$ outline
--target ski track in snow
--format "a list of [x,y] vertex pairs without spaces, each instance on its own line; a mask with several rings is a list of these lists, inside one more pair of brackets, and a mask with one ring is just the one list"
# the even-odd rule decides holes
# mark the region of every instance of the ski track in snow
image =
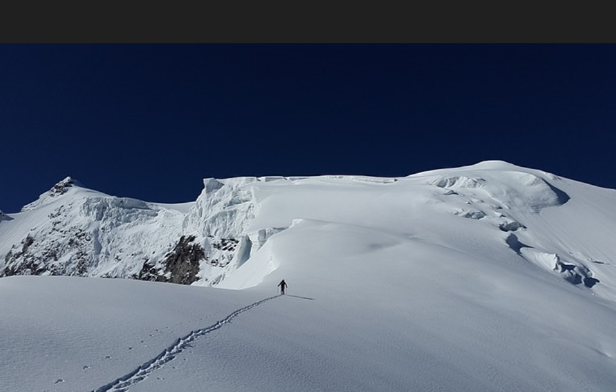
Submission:
[[174,344],[170,346],[153,359],[141,365],[136,369],[112,382],[101,387],[91,392],[104,392],[108,391],[121,392],[127,392],[129,387],[144,380],[150,374],[161,367],[166,363],[174,359],[180,353],[193,341],[200,336],[207,334],[220,328],[229,322],[241,313],[246,311],[267,301],[282,296],[277,295],[256,302],[235,311],[223,319],[208,327],[191,332],[187,335],[176,340]]

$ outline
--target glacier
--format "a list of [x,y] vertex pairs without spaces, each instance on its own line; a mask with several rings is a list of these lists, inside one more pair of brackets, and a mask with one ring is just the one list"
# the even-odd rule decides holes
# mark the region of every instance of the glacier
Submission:
[[[611,238],[616,229],[616,191],[500,161],[485,161],[474,165],[428,171],[395,178],[348,175],[243,177],[224,179],[205,178],[203,191],[192,203],[164,204],[106,195],[66,178],[20,212],[1,215],[0,341],[0,390],[95,391],[161,391],[172,390],[267,391],[289,389],[300,391],[392,390],[489,391],[612,391],[616,383],[616,339],[612,331],[616,321],[616,244]],[[276,285],[283,278],[289,285],[287,295],[278,295]]]
[[[570,214],[567,203],[582,204],[598,225],[611,227],[612,213],[604,216],[593,210],[593,197],[610,197],[614,191],[581,184],[542,171],[524,168],[500,161],[488,161],[467,167],[429,171],[399,178],[333,175],[305,177],[244,177],[224,179],[206,178],[202,192],[195,201],[181,204],[163,204],[107,195],[84,187],[76,180],[68,176],[16,214],[4,214],[0,226],[0,272],[2,276],[21,275],[51,275],[140,279],[207,286],[229,287],[228,279],[263,247],[270,237],[289,228],[298,220],[309,220],[359,226],[397,234],[410,239],[430,241],[469,252],[478,250],[495,240],[498,247],[508,247],[525,260],[547,270],[558,272],[569,281],[590,286],[603,280],[594,272],[612,248],[610,241],[589,245],[606,236],[590,236],[572,221],[564,217]],[[470,239],[461,235],[468,225],[482,231],[481,239]],[[555,232],[575,232],[575,243],[565,243]],[[257,284],[264,277],[264,272],[250,278]],[[611,286],[601,285],[599,291],[615,292]],[[452,238],[462,238],[454,244]]]

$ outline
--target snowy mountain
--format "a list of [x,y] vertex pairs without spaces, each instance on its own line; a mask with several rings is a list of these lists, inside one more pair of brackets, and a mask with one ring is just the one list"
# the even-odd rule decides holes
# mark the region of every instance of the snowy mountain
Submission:
[[[215,286],[231,275],[262,247],[273,234],[286,230],[299,219],[357,226],[456,248],[472,254],[489,245],[518,256],[573,283],[592,287],[601,281],[603,268],[597,268],[614,250],[610,238],[616,215],[603,210],[614,201],[614,191],[594,187],[559,178],[551,174],[494,161],[457,169],[436,170],[403,178],[377,178],[357,176],[285,177],[206,179],[202,193],[195,202],[176,205],[150,203],[134,199],[110,196],[83,187],[68,176],[16,214],[3,214],[0,229],[0,255],[2,275],[51,275],[128,278],[210,286]],[[605,277],[598,291],[614,293],[610,277]],[[468,237],[469,227],[482,232],[477,239]],[[250,278],[256,285],[266,272],[260,272]],[[594,227],[586,227],[586,220]]]
[[174,205],[146,202],[134,199],[114,197],[82,187],[77,181],[67,177],[40,196],[38,200],[25,206],[20,213],[7,216],[10,220],[0,227],[0,257],[4,262],[2,275],[53,275],[122,278],[130,278],[188,284],[211,285],[222,279],[227,271],[242,264],[258,244],[266,241],[272,230],[250,233],[245,230],[253,215],[254,204],[249,191],[242,189],[242,185],[257,180],[246,178],[223,180],[207,179],[202,193],[196,202]]
[[[194,390],[237,391],[382,391],[436,390],[447,391],[612,391],[616,386],[616,259],[616,242],[611,238],[616,229],[616,192],[500,161],[489,161],[466,167],[436,170],[398,178],[338,176],[207,179],[197,201],[175,206],[114,197],[85,188],[68,177],[16,214],[0,214],[0,256],[4,278],[0,279],[0,350],[7,355],[0,359],[0,391],[51,390],[141,391]],[[155,281],[21,276],[15,275],[56,275],[126,278]],[[276,285],[283,277],[289,284],[289,295],[276,297]],[[169,282],[208,287],[190,287],[160,283]],[[26,368],[42,370],[31,376]]]

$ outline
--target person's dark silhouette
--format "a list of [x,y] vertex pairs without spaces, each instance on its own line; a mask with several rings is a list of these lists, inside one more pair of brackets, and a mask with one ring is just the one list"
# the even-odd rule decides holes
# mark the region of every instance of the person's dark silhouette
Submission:
[[285,295],[285,290],[288,285],[287,284],[284,279],[277,285],[279,286],[281,290],[281,294]]

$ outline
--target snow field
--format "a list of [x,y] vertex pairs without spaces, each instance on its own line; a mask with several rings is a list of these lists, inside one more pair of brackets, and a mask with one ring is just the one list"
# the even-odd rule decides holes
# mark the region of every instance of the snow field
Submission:
[[[171,390],[272,391],[292,389],[298,391],[613,391],[616,384],[616,269],[616,244],[610,236],[616,231],[616,191],[590,186],[546,173],[495,161],[454,169],[443,169],[395,179],[345,176],[247,178],[220,180],[208,179],[198,202],[172,210],[150,202],[147,207],[159,212],[140,227],[137,219],[119,225],[125,230],[107,239],[132,264],[131,254],[148,247],[149,235],[168,236],[181,228],[183,234],[247,236],[253,243],[248,260],[230,265],[216,289],[118,279],[50,277],[10,277],[0,279],[0,391],[167,391]],[[26,233],[24,220],[36,224],[35,211],[56,212],[62,197],[81,195],[79,187],[0,223],[0,247],[18,231]],[[288,295],[277,296],[280,279],[288,282]],[[127,265],[104,262],[99,267],[119,271]]]

